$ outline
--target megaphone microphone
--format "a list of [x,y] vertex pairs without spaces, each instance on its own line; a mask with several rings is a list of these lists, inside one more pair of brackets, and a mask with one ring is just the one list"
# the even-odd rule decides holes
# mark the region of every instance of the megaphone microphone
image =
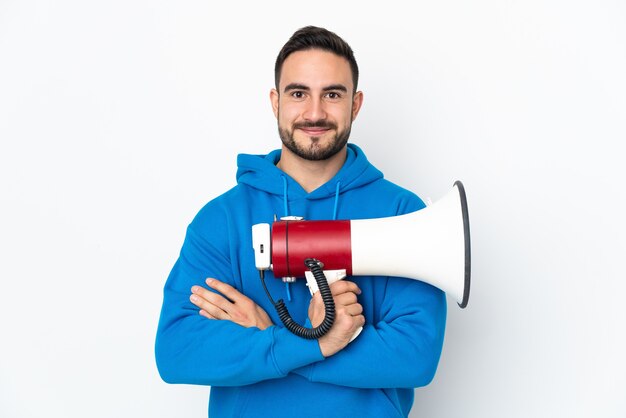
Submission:
[[[295,281],[299,277],[305,277],[312,295],[319,289],[327,309],[326,328],[330,329],[334,315],[334,306],[328,285],[333,282],[349,276],[396,276],[418,280],[432,285],[442,290],[457,301],[459,307],[466,308],[469,299],[471,262],[469,219],[466,195],[463,184],[456,180],[452,190],[441,199],[421,210],[403,215],[372,219],[324,221],[308,221],[295,218],[282,219],[270,225],[266,223],[253,225],[252,232],[256,267],[260,272],[264,287],[264,270],[272,270],[275,277],[282,277],[285,282]],[[305,338],[320,338],[321,329],[313,335],[311,331],[292,322],[282,301],[275,303],[267,293],[278,311],[282,321],[293,332]]]

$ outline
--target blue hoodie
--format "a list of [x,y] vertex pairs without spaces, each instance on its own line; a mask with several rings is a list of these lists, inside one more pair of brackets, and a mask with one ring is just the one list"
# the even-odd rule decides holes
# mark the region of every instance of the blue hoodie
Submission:
[[[250,227],[257,223],[271,223],[275,216],[297,215],[309,220],[379,218],[407,213],[424,208],[424,203],[416,195],[385,180],[381,172],[371,165],[359,147],[349,143],[346,163],[330,182],[309,193],[274,165],[280,160],[280,151],[276,150],[265,156],[238,155],[237,185],[202,208],[188,227],[182,249],[165,285],[164,298],[156,340],[156,360],[161,377],[168,383],[211,385],[209,414],[212,418],[231,417],[407,417],[413,402],[414,388],[427,385],[434,377],[443,344],[446,314],[446,300],[443,292],[423,282],[401,278],[355,276],[348,278],[360,286],[359,303],[363,306],[366,324],[360,335],[344,349],[325,359],[316,340],[306,340],[292,334],[284,328],[263,289],[254,262]],[[252,299],[268,313],[275,325],[262,331],[257,328],[246,328],[226,320],[210,320],[198,315],[198,309],[189,300],[192,285],[203,285],[206,277],[213,277],[230,284]],[[287,286],[269,272],[265,279],[274,300],[284,299],[291,315],[299,324],[306,324],[310,295],[304,279]]]

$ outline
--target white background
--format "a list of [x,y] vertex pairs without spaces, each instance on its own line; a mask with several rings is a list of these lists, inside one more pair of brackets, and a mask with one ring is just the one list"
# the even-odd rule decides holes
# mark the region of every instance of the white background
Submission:
[[433,201],[445,194],[458,178],[465,184],[469,202],[473,248],[473,285],[468,309],[461,310],[450,300],[446,341],[437,376],[429,387],[418,389],[411,417],[622,417],[626,415],[625,259],[626,249],[624,142],[626,133],[626,4],[622,1],[507,1],[367,2],[358,1],[276,2],[142,1],[0,0],[0,417],[206,417],[208,388],[162,383],[155,368],[153,346],[164,281],[178,254],[187,224],[203,204],[235,184],[236,153],[264,153],[280,145],[269,101],[275,55],[294,30],[308,24],[324,26],[344,37],[354,49],[361,69],[365,102],[351,136],[388,178]]

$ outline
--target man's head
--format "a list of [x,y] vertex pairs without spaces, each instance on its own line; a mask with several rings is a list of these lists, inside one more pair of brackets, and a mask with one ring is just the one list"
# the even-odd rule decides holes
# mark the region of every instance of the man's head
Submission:
[[271,93],[272,106],[278,121],[279,134],[284,145],[287,149],[303,159],[316,161],[329,159],[344,149],[350,135],[351,125],[359,110],[362,103],[362,93],[355,90],[358,79],[358,68],[350,46],[335,34],[325,29],[308,26],[295,32],[279,53],[275,66],[276,87]]
[[289,55],[295,52],[313,49],[318,49],[330,52],[344,58],[348,61],[352,73],[353,93],[356,93],[359,75],[359,69],[352,50],[348,43],[334,33],[323,28],[311,26],[306,26],[296,31],[282,48],[277,57],[275,64],[275,88],[279,91],[279,85],[283,64]]

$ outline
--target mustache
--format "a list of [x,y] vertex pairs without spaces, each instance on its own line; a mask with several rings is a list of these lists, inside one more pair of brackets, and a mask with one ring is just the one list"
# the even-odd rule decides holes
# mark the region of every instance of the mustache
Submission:
[[320,121],[306,122],[295,123],[293,126],[294,129],[309,128],[316,128],[333,129],[337,130],[337,126],[335,123],[321,120]]

